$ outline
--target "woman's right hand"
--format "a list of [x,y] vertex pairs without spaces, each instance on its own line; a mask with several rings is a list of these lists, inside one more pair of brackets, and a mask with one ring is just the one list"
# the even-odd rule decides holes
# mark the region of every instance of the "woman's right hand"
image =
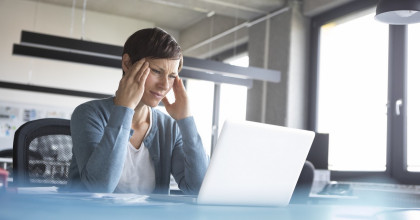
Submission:
[[119,85],[114,102],[117,105],[124,106],[133,109],[136,107],[142,98],[144,91],[145,82],[147,78],[150,71],[149,64],[144,58],[131,65],[128,69],[120,81]]

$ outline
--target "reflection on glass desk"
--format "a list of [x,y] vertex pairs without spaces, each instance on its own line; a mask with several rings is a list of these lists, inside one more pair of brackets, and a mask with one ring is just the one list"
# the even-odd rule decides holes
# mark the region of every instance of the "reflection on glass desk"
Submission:
[[338,202],[348,204],[360,204],[382,206],[406,208],[413,208],[420,207],[420,186],[416,185],[407,185],[383,183],[352,182],[334,182],[334,181],[327,184],[320,190],[311,192],[310,197],[313,201],[331,203],[332,198],[338,200]]
[[[11,190],[7,193],[0,194],[0,219],[100,219],[104,220],[111,219],[195,219],[203,220],[210,219],[254,219],[263,220],[267,219],[292,220],[309,220],[313,219],[320,220],[363,220],[370,219],[375,220],[401,209],[388,207],[372,206],[350,205],[294,204],[284,207],[264,207],[242,206],[205,206],[183,203],[177,203],[161,202],[150,200],[147,195],[125,194],[93,193],[58,193],[56,188],[52,187],[44,187],[42,190],[34,188],[18,188],[14,192]],[[412,209],[414,214],[420,211]]]

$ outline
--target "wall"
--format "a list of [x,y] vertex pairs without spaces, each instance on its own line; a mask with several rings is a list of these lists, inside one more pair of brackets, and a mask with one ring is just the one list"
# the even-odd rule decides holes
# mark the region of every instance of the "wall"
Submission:
[[254,82],[253,88],[248,91],[247,110],[247,119],[253,121],[298,128],[306,128],[307,100],[307,73],[306,68],[307,64],[306,47],[306,24],[307,20],[303,16],[301,12],[301,4],[297,1],[290,1],[289,10],[278,15],[264,22],[251,27],[249,31],[249,47],[250,64],[256,66],[277,70],[281,71],[281,82],[277,83],[265,82]]
[[182,45],[185,55],[200,58],[207,58],[218,53],[222,52],[235,46],[244,43],[248,40],[248,32],[247,28],[243,28],[238,30],[237,31],[220,38],[202,46],[192,49],[195,45],[207,40],[214,36],[219,34],[227,30],[244,22],[244,20],[239,19],[235,19],[224,16],[219,15],[215,15],[199,22],[185,30],[181,31],[179,43]]
[[[113,94],[121,76],[121,70],[111,68],[57,61],[14,55],[12,55],[12,45],[19,42],[21,30],[26,30],[67,37],[71,37],[80,39],[82,35],[81,31],[82,27],[81,20],[82,14],[82,10],[75,10],[73,20],[71,15],[72,10],[69,8],[25,1],[7,0],[0,0],[0,29],[3,30],[2,37],[0,44],[0,80],[4,81],[45,86],[49,86],[67,89]],[[84,40],[106,43],[117,45],[122,45],[126,38],[137,29],[148,27],[153,27],[152,23],[86,11],[85,33]],[[71,33],[71,26],[72,20],[74,23],[73,33]]]
[[289,81],[287,103],[287,116],[286,123],[289,127],[302,128],[306,128],[308,111],[308,85],[309,87],[307,65],[309,58],[309,52],[308,45],[309,37],[308,19],[302,15],[302,5],[298,2],[294,2],[293,5],[291,18],[290,49],[291,47],[289,58]]
[[[43,3],[18,0],[0,0],[0,28],[1,32],[0,51],[0,81],[49,87],[98,93],[113,94],[117,88],[122,73],[119,69],[82,64],[16,55],[12,55],[13,43],[20,43],[20,32],[24,30],[80,39],[82,38],[82,11],[77,9],[72,13],[72,9]],[[86,11],[85,30],[83,40],[92,41],[122,46],[128,36],[138,29],[155,26],[153,23],[123,17],[119,17],[90,11]],[[23,108],[40,110],[47,109],[58,110],[71,113],[75,106],[90,99],[77,97],[0,88],[0,114],[7,113],[7,107],[11,106],[22,110],[16,117],[23,117]],[[0,117],[0,150],[5,148],[1,139],[6,138],[5,134],[11,129],[13,133],[9,133],[9,138],[6,142],[10,145],[14,133],[12,129],[19,125],[20,121]],[[46,115],[45,112],[39,115]]]
[[249,30],[249,56],[251,65],[277,70],[281,71],[281,80],[279,83],[263,82],[254,82],[253,88],[248,91],[247,110],[247,119],[254,121],[280,125],[285,125],[287,105],[287,90],[288,86],[290,39],[290,27],[291,14],[289,10],[266,21],[253,26]]
[[318,15],[326,11],[344,4],[356,0],[304,0],[303,9],[303,14],[310,17]]

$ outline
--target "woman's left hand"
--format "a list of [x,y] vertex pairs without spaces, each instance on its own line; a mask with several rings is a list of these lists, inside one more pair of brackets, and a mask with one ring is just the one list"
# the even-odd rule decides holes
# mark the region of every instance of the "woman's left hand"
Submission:
[[187,94],[181,78],[180,79],[178,75],[174,81],[173,88],[175,98],[175,102],[171,104],[168,100],[166,96],[162,99],[162,101],[166,109],[170,116],[176,120],[180,120],[185,118],[191,116],[190,109],[189,111],[189,106]]

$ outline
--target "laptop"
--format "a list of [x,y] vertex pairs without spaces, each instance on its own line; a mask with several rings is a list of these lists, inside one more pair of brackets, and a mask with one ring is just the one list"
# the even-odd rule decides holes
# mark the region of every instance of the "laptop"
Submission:
[[173,195],[150,195],[151,199],[170,201],[190,202],[198,204],[209,205],[283,206],[288,205],[314,138],[315,132],[247,121],[233,121],[227,120],[224,124],[211,158],[208,169],[197,197]]

